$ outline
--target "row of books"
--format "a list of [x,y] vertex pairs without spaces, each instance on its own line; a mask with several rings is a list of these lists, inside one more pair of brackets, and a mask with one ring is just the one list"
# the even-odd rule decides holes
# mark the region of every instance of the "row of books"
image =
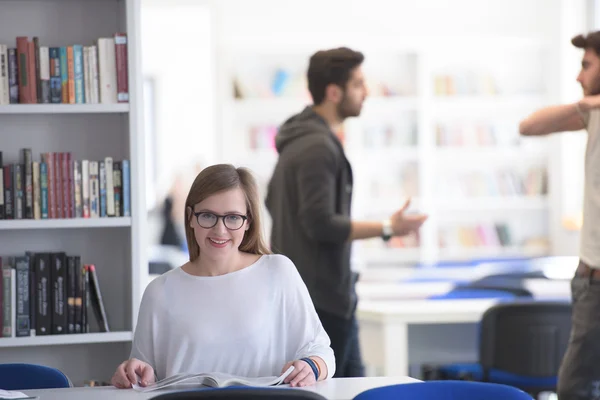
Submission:
[[88,310],[91,306],[101,331],[106,332],[110,331],[101,293],[95,264],[81,264],[81,257],[68,255],[64,252],[46,253],[27,252],[24,256],[0,256],[1,275],[0,296],[0,326],[3,337],[20,337],[45,335],[86,333],[90,332]]
[[32,160],[32,150],[28,148],[21,150],[21,160],[16,163],[3,165],[2,152],[0,152],[0,219],[51,219],[112,217],[131,216],[130,197],[130,168],[128,160],[114,161],[111,156],[99,161],[85,160],[73,160],[70,152],[56,152],[42,153],[40,162]]
[[470,247],[491,247],[510,246],[515,245],[513,236],[508,225],[503,223],[495,224],[481,224],[444,228],[439,230],[439,245],[443,248]]
[[416,124],[411,124],[408,126],[400,126],[397,124],[383,124],[379,125],[374,125],[366,126],[363,131],[363,141],[365,148],[372,149],[407,146],[416,146],[418,134]]
[[86,46],[78,44],[59,47],[41,46],[39,38],[34,36],[32,41],[28,37],[20,36],[16,38],[16,48],[0,43],[0,105],[46,103],[79,104],[96,104],[125,103],[129,101],[127,61],[127,37],[125,33],[115,33],[113,37],[97,39],[96,45]]
[[440,195],[454,198],[477,197],[512,196],[537,196],[547,194],[547,172],[545,168],[541,167],[533,167],[524,172],[521,172],[508,169],[503,169],[496,171],[477,171],[460,173],[453,175],[445,174],[438,179],[437,190]]
[[436,127],[436,142],[438,146],[516,146],[520,144],[521,139],[517,132],[518,127],[517,123],[508,125],[481,123],[455,123],[453,124],[438,124]]

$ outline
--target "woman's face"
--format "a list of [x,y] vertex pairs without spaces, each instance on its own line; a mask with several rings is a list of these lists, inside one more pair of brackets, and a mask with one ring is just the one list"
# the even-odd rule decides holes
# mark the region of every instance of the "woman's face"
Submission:
[[196,204],[193,209],[193,213],[189,221],[191,227],[194,231],[195,238],[200,250],[201,256],[216,260],[229,258],[233,252],[237,252],[246,232],[249,227],[249,223],[246,219],[247,211],[244,192],[240,188],[236,188],[215,194]]

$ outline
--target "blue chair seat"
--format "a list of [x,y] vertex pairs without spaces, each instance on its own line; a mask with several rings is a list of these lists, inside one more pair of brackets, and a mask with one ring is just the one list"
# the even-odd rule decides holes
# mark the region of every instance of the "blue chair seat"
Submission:
[[[557,377],[531,377],[523,376],[495,369],[491,369],[488,374],[488,381],[517,387],[530,389],[555,387],[557,383]],[[440,367],[439,371],[446,379],[457,380],[462,379],[478,381],[483,381],[484,377],[482,365],[475,363],[458,363]]]
[[0,364],[0,389],[7,390],[26,390],[56,388],[67,388],[72,386],[66,375],[57,369],[45,366],[32,364],[16,363],[11,363],[7,364]]

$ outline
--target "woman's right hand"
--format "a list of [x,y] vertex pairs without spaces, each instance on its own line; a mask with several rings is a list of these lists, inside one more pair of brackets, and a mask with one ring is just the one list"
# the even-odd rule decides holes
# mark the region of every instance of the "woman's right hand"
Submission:
[[155,377],[153,367],[147,363],[135,358],[127,360],[120,364],[114,374],[111,380],[111,384],[118,388],[124,389],[131,388],[133,384],[137,384],[139,375],[139,386],[146,386],[155,382]]

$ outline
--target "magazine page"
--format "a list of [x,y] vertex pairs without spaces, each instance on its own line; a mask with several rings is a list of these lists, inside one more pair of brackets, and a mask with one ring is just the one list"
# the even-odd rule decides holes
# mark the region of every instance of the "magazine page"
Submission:
[[282,375],[278,376],[247,378],[219,372],[212,373],[190,374],[181,373],[156,382],[145,387],[143,387],[138,384],[133,385],[133,389],[140,392],[147,392],[163,388],[180,383],[204,385],[213,387],[224,386],[234,386],[238,385],[245,386],[271,386],[281,384],[286,377],[293,371],[294,367],[290,366]]
[[220,374],[211,374],[211,377],[215,378],[218,382],[220,387],[231,386],[273,386],[281,384],[286,377],[293,371],[294,367],[290,366],[282,375],[278,376],[249,378],[242,377],[226,376],[220,376]]

